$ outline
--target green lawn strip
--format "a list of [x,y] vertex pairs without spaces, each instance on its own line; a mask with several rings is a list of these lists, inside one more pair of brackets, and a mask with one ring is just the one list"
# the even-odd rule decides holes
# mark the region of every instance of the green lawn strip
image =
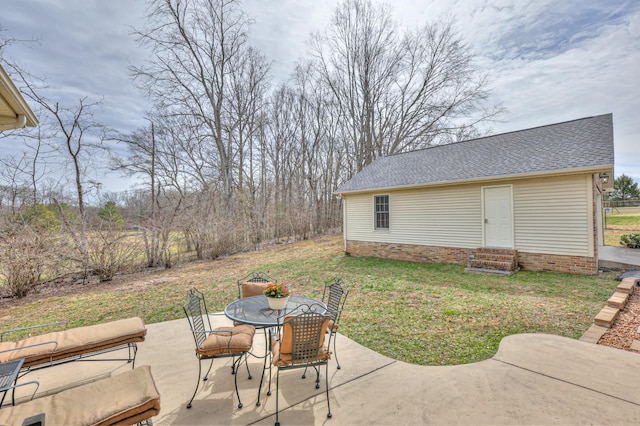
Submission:
[[616,225],[631,226],[635,225],[640,227],[640,216],[636,215],[635,216],[631,215],[627,216],[623,215],[606,215],[606,225]]
[[204,292],[211,312],[223,311],[225,305],[237,297],[237,279],[251,271],[263,271],[290,284],[294,294],[321,298],[324,284],[336,276],[341,277],[350,291],[342,318],[340,332],[369,348],[398,360],[424,365],[449,365],[473,362],[489,358],[495,353],[502,338],[515,333],[548,333],[577,338],[586,331],[617,285],[614,274],[587,276],[522,271],[512,276],[468,274],[461,265],[430,264],[344,256],[340,238],[286,245],[268,253],[248,253],[163,271],[164,275],[180,274],[181,279],[140,289],[133,285],[129,291],[109,291],[107,282],[104,288],[63,297],[51,297],[3,310],[0,316],[0,330],[64,319],[69,320],[69,328],[139,315],[148,323],[183,319],[182,305],[187,288],[195,286]]

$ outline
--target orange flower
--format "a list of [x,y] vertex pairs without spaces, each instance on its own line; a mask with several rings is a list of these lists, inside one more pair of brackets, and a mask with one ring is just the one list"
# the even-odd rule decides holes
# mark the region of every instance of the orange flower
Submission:
[[268,282],[264,293],[266,297],[280,298],[289,297],[290,293],[288,286],[283,283],[276,283]]

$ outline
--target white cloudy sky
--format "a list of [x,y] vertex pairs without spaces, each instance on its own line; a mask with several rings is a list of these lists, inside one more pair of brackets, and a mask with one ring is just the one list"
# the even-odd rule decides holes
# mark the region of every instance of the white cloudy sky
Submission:
[[[507,109],[500,122],[491,125],[494,134],[613,112],[615,147],[615,175],[626,174],[640,182],[640,21],[640,1],[632,0],[390,0],[399,22],[411,28],[445,17],[453,17],[461,35],[475,50],[478,67],[489,72],[492,79],[493,101],[504,105]],[[104,107],[98,116],[104,124],[125,132],[148,124],[143,118],[147,104],[128,76],[128,64],[138,62],[144,56],[129,33],[129,27],[142,25],[145,8],[143,0],[22,0],[3,2],[0,22],[6,30],[6,36],[24,39],[37,38],[40,42],[29,47],[13,46],[7,49],[5,56],[18,62],[31,73],[45,77],[64,103],[74,104],[82,96],[92,99],[104,98]],[[285,80],[297,59],[304,55],[306,42],[310,33],[326,26],[337,0],[243,0],[244,9],[255,19],[251,37],[253,44],[273,62],[274,81]],[[127,182],[112,176],[103,178],[107,190],[127,189]],[[4,140],[0,140],[0,155],[10,154],[14,148]]]

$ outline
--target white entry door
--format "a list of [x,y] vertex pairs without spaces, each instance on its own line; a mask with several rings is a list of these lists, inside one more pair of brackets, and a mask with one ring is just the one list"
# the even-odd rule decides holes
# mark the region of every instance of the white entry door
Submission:
[[513,248],[513,236],[512,193],[511,186],[503,186],[501,187],[489,187],[483,188],[483,196],[484,245],[485,247],[508,248]]

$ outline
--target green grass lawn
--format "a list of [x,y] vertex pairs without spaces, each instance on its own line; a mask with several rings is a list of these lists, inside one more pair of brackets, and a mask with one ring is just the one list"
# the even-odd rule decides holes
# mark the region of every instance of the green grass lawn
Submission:
[[636,227],[640,228],[640,216],[625,216],[607,215],[606,220],[606,225],[608,226],[612,225],[613,226],[629,226]]
[[640,209],[636,208],[618,208],[620,209],[615,209],[605,215],[605,228],[604,233],[605,241],[605,245],[614,246],[622,246],[620,239],[623,235],[635,233],[640,233]]
[[422,365],[448,365],[474,362],[489,358],[496,353],[501,338],[514,333],[548,333],[577,338],[587,330],[616,287],[615,275],[583,276],[564,274],[520,272],[512,276],[466,274],[462,265],[429,264],[343,256],[341,237],[324,237],[315,240],[277,246],[256,252],[241,254],[207,262],[198,262],[148,275],[120,278],[113,282],[85,288],[78,286],[75,292],[61,296],[36,295],[10,307],[1,307],[0,330],[68,318],[70,327],[140,315],[148,323],[184,318],[181,307],[186,290],[195,286],[205,293],[211,311],[220,311],[237,296],[236,280],[252,271],[265,271],[290,285],[294,294],[320,297],[325,283],[335,276],[341,277],[350,291],[339,331],[363,345],[395,359]]

